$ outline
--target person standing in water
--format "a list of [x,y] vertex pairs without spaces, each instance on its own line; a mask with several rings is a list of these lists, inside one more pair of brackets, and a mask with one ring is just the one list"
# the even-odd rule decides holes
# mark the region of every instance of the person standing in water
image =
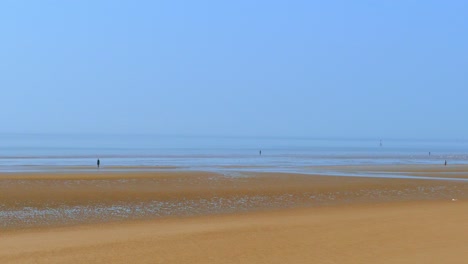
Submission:
[[260,149],[259,153],[260,157],[262,155],[262,151]]
[[99,170],[100,166],[100,161],[98,157],[97,162],[97,167]]

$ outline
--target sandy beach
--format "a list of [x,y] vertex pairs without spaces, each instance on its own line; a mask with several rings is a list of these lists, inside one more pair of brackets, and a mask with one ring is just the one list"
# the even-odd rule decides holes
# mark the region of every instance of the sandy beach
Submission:
[[12,233],[3,235],[0,241],[0,262],[5,263],[197,263],[461,263],[466,263],[467,255],[466,247],[468,240],[466,235],[468,215],[468,203],[434,202],[436,203],[413,203],[309,209],[299,209],[282,211],[184,219],[162,220],[147,222],[98,225]]
[[[0,174],[0,214],[2,234],[0,241],[0,263],[83,263],[87,262],[114,263],[379,263],[464,263],[468,257],[466,249],[468,224],[468,183],[454,181],[349,177],[271,173],[254,173],[240,177],[228,177],[217,173],[174,171],[170,172],[42,174]],[[412,170],[419,175],[445,175],[445,171],[393,166],[388,172]],[[465,178],[464,169],[458,168],[459,177]]]

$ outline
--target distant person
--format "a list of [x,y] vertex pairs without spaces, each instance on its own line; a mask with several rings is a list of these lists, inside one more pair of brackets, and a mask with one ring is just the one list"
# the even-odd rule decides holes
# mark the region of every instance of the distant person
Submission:
[[447,161],[445,160],[444,166],[447,166]]
[[262,155],[262,151],[260,149],[259,153],[260,157]]
[[99,170],[100,166],[100,161],[101,160],[97,159],[97,167]]
[[431,154],[431,152],[429,152],[429,157]]

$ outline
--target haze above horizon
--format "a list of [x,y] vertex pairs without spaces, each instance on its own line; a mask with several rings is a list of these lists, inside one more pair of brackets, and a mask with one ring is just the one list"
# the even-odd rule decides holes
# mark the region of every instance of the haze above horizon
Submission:
[[3,37],[0,43],[1,73],[0,133],[91,133],[266,136],[321,138],[425,138],[468,139],[465,107],[468,96],[468,2],[459,0],[447,2],[433,1],[237,1],[233,2],[203,1],[85,1],[5,1],[0,4],[0,31]]

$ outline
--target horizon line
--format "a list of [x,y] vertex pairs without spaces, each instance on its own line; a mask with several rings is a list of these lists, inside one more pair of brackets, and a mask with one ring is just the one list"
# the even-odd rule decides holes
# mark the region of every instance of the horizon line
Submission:
[[261,138],[266,139],[283,139],[306,140],[374,140],[378,141],[382,140],[384,142],[388,140],[393,141],[393,140],[416,141],[468,141],[468,138],[445,138],[425,137],[415,138],[414,136],[406,137],[382,137],[360,136],[325,136],[285,135],[256,135],[234,134],[195,134],[173,133],[160,133],[150,132],[136,133],[132,132],[128,133],[122,132],[123,133],[109,132],[93,132],[87,131],[85,132],[0,132],[0,136],[36,135],[37,136],[137,136],[152,137],[150,136],[159,137],[177,137],[200,138],[234,138],[257,139]]

